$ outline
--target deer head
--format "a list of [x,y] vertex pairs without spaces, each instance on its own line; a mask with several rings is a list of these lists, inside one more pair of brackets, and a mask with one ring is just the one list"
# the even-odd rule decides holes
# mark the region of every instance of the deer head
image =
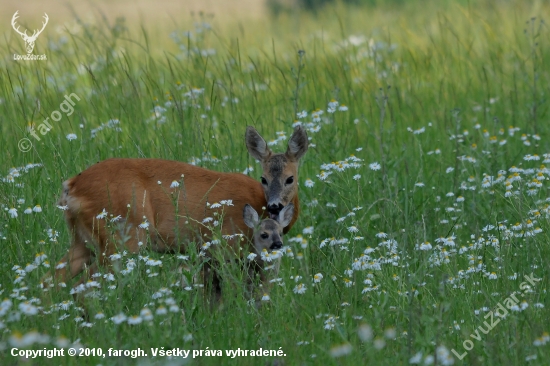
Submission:
[[28,54],[32,53],[34,48],[35,42],[39,34],[43,31],[47,24],[49,19],[46,12],[44,16],[45,21],[43,23],[42,30],[34,30],[31,36],[27,35],[27,29],[25,32],[21,32],[18,25],[16,25],[16,20],[19,16],[18,15],[18,11],[16,11],[12,18],[11,22],[12,26],[17,33],[21,35],[25,43],[26,50]]
[[245,138],[247,147],[251,156],[261,162],[263,169],[261,181],[267,203],[267,208],[270,218],[277,219],[280,211],[296,197],[298,192],[298,167],[300,159],[306,152],[308,148],[308,137],[304,128],[300,126],[296,127],[289,141],[286,153],[273,153],[269,148],[266,142],[253,127],[249,126],[246,131]]
[[288,226],[292,219],[294,214],[294,205],[290,203],[279,212],[277,219],[267,218],[261,221],[258,214],[253,207],[248,204],[244,205],[243,215],[244,223],[250,228],[254,229],[254,245],[258,255],[265,249],[269,251],[281,249],[283,246],[282,238],[283,234],[283,229]]

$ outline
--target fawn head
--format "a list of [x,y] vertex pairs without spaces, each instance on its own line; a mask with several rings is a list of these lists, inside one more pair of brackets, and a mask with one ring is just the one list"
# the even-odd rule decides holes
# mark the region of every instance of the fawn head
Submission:
[[269,251],[281,249],[283,246],[282,238],[283,234],[283,229],[291,222],[294,212],[294,205],[290,203],[280,211],[276,220],[269,218],[260,221],[259,216],[252,206],[246,204],[243,211],[243,216],[245,224],[254,230],[254,245],[257,253],[261,253],[265,249]]

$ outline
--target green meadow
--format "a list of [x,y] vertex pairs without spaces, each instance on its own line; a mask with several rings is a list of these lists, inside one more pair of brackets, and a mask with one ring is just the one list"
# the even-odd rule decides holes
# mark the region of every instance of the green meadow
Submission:
[[[332,4],[313,13],[294,11],[250,21],[221,19],[204,14],[164,23],[96,17],[93,22],[74,17],[70,27],[54,27],[54,19],[37,39],[33,54],[48,56],[42,61],[14,60],[14,54],[26,54],[23,40],[10,27],[8,14],[4,14],[0,66],[0,359],[2,365],[439,365],[547,365],[550,361],[550,193],[550,51],[550,4],[542,1],[433,1],[363,7]],[[261,166],[247,152],[244,139],[246,125],[254,126],[276,152],[283,152],[297,123],[306,128],[311,145],[299,165],[300,218],[284,239],[285,251],[270,293],[257,308],[244,291],[245,276],[237,259],[218,269],[225,281],[222,300],[213,306],[207,303],[202,283],[180,272],[182,265],[198,273],[205,259],[192,242],[186,255],[158,254],[144,247],[138,254],[123,252],[111,270],[104,268],[75,299],[71,283],[58,290],[42,291],[40,278],[56,266],[69,247],[70,237],[58,204],[62,182],[99,161],[113,157],[172,159],[223,172],[239,172],[260,180]],[[65,356],[25,358],[25,350],[49,350],[62,349]],[[160,353],[175,349],[190,351],[188,357]],[[66,356],[71,348],[80,356]]]

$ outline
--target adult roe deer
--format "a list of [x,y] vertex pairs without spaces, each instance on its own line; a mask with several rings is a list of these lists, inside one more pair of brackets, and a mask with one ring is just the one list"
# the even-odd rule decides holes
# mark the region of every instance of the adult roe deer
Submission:
[[[153,250],[163,252],[167,251],[182,252],[188,248],[184,243],[192,239],[201,239],[213,234],[200,223],[214,214],[207,206],[207,202],[216,203],[224,200],[230,203],[223,207],[223,223],[220,230],[223,235],[242,233],[248,238],[253,238],[253,230],[246,225],[243,219],[244,204],[249,204],[259,213],[265,206],[270,218],[276,219],[283,208],[292,202],[294,207],[292,219],[285,229],[284,234],[293,226],[299,216],[298,184],[298,162],[308,149],[308,139],[305,130],[301,126],[296,127],[290,139],[286,153],[273,153],[265,141],[254,128],[249,126],[245,135],[247,149],[252,156],[261,162],[263,172],[260,183],[245,175],[237,173],[222,173],[180,162],[157,159],[108,159],[94,165],[63,183],[63,191],[59,203],[64,209],[65,218],[72,238],[68,252],[55,267],[54,280],[64,282],[80,274],[88,266],[88,274],[79,283],[85,282],[93,273],[98,272],[98,262],[108,266],[112,255],[123,249],[136,254],[140,249],[140,243],[150,243]],[[128,229],[123,248],[119,248],[120,237],[112,237],[107,224],[114,221]],[[238,242],[229,243],[235,253],[241,253]],[[98,259],[92,264],[95,255]],[[87,245],[93,245],[95,251]]]

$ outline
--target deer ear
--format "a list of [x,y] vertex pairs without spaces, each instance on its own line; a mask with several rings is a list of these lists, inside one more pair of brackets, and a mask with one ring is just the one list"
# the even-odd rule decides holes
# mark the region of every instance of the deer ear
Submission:
[[252,126],[248,126],[246,130],[245,139],[247,148],[251,156],[258,160],[262,162],[268,158],[272,153],[264,139],[261,136]]
[[287,157],[292,160],[297,161],[305,154],[308,148],[308,137],[306,132],[304,128],[300,126],[297,126],[294,131],[290,139],[288,144],[288,148],[286,152]]
[[279,214],[278,219],[279,224],[284,228],[289,225],[289,224],[292,220],[294,213],[294,205],[290,202],[288,205],[281,210]]
[[259,222],[259,218],[257,213],[254,209],[253,207],[248,204],[247,203],[244,207],[243,214],[243,218],[246,225],[250,228],[254,229],[257,225]]

